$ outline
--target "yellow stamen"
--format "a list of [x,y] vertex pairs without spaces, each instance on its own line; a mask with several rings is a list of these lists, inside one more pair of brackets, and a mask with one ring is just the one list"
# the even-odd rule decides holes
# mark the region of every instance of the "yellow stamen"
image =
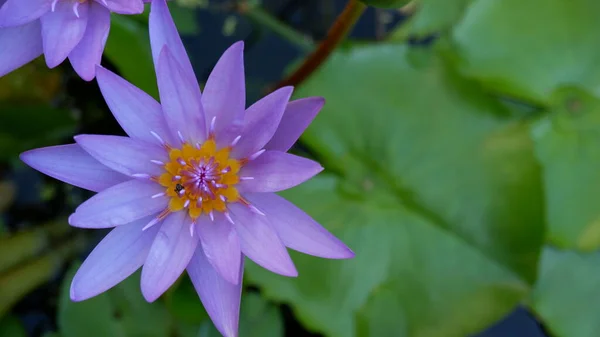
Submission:
[[238,173],[241,167],[241,161],[229,157],[230,148],[217,149],[214,139],[210,138],[199,148],[187,143],[183,145],[181,149],[171,148],[169,152],[170,161],[164,165],[165,172],[156,180],[167,189],[165,193],[170,199],[168,207],[168,212],[175,212],[187,208],[190,216],[194,220],[203,214],[208,214],[212,212],[225,212],[227,203],[240,201],[240,196],[235,186],[239,181]]

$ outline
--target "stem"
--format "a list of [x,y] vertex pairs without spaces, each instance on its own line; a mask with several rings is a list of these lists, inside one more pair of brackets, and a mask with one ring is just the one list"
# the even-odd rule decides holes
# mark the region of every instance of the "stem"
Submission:
[[312,38],[297,31],[279,20],[260,7],[258,6],[252,6],[245,3],[240,3],[237,8],[239,13],[249,18],[250,20],[268,28],[288,41],[296,45],[306,52],[313,50],[315,46],[313,42]]
[[316,70],[330,55],[335,49],[345,38],[363,13],[367,6],[361,3],[357,0],[349,0],[343,12],[338,17],[329,31],[325,40],[321,42],[317,49],[306,58],[299,68],[294,71],[291,75],[276,85],[276,88],[287,86],[298,86]]

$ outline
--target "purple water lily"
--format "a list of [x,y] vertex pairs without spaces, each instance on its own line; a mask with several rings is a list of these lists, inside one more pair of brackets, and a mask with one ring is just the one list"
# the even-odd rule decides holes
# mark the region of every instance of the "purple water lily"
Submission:
[[110,27],[110,13],[131,14],[138,14],[143,12],[145,3],[141,0],[0,0],[0,77],[20,67],[38,57],[43,53],[48,67],[53,68],[59,65],[68,57],[75,71],[85,80],[90,81],[95,77],[95,68],[100,62]]
[[153,0],[150,16],[151,42],[160,94],[161,104],[123,79],[101,67],[97,67],[97,80],[103,95],[112,112],[129,137],[97,135],[78,135],[75,144],[37,149],[23,153],[20,158],[33,168],[60,180],[98,193],[78,207],[68,220],[72,226],[83,228],[114,228],[88,257],[74,277],[71,288],[71,298],[76,301],[84,300],[106,291],[142,267],[141,289],[147,301],[154,301],[172,285],[185,269],[188,273],[206,309],[219,331],[226,337],[237,336],[240,300],[245,256],[267,269],[285,276],[297,276],[297,271],[285,247],[324,258],[341,259],[354,257],[353,252],[305,213],[275,193],[300,184],[320,172],[323,168],[314,161],[287,153],[324,104],[324,99],[316,97],[290,101],[292,87],[281,88],[245,109],[243,42],[238,42],[225,51],[210,75],[202,95],[185,50],[164,0]]

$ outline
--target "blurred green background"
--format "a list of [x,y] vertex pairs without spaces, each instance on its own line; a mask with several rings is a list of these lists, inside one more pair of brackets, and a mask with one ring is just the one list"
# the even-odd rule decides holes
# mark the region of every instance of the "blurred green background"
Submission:
[[[282,194],[321,222],[356,252],[355,260],[330,261],[291,252],[300,275],[296,280],[269,273],[248,261],[240,327],[240,337],[322,336],[327,337],[596,337],[600,335],[600,85],[600,1],[589,0],[369,0],[370,5],[344,43],[295,91],[295,97],[324,96],[328,104],[292,151],[319,160],[327,170],[309,182]],[[154,304],[145,303],[139,291],[139,274],[92,300],[73,304],[68,298],[68,286],[77,266],[106,232],[70,228],[65,219],[90,193],[50,179],[24,166],[17,155],[30,148],[69,143],[77,133],[124,134],[106,107],[95,82],[82,82],[67,64],[50,71],[40,59],[0,79],[0,337],[218,337],[187,276]],[[181,0],[170,5],[200,81],[204,81],[221,53],[234,41],[245,39],[248,103],[254,102],[290,72],[318,45],[347,2],[343,0]],[[114,16],[103,64],[154,96],[157,92],[149,47],[147,13],[140,16]]]

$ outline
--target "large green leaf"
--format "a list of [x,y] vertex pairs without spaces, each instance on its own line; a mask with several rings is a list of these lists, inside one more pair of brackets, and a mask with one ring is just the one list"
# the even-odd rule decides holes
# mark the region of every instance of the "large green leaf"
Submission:
[[544,180],[547,202],[548,236],[552,243],[564,248],[577,248],[583,250],[597,250],[600,245],[600,101],[583,91],[572,88],[565,88],[554,95],[552,114],[541,119],[533,128],[532,135],[535,140],[537,154],[544,168]]
[[600,46],[597,35],[600,30],[600,2],[593,0],[531,0],[527,1],[515,0],[477,0],[469,8],[464,18],[454,32],[454,40],[459,48],[462,61],[462,70],[467,74],[493,88],[509,94],[543,104],[548,102],[554,90],[563,85],[579,85],[596,91],[600,90],[600,72],[597,66],[600,62]]
[[431,34],[443,29],[448,28],[455,23],[461,18],[467,7],[473,0],[420,0],[418,4],[418,8],[413,18],[410,19],[410,31],[412,34],[421,35]]
[[542,255],[540,276],[533,293],[532,307],[545,322],[555,337],[596,337],[600,328],[600,321],[597,316],[600,311],[600,289],[598,285],[600,281],[600,253],[581,254],[571,251],[563,251],[547,248]]
[[[262,287],[269,297],[290,303],[302,321],[312,329],[325,332],[331,337],[369,336],[383,324],[404,328],[394,336],[461,337],[485,327],[511,310],[526,293],[535,276],[543,228],[542,194],[539,167],[535,161],[527,124],[514,119],[509,111],[473,84],[460,78],[446,67],[444,62],[426,52],[412,52],[400,45],[360,46],[337,54],[299,90],[298,96],[323,95],[327,100],[327,105],[305,135],[304,140],[335,176],[326,175],[284,194],[343,239],[357,253],[355,260],[329,261],[293,254],[300,273],[299,279],[288,279],[266,272],[249,264],[249,278]],[[381,289],[394,296],[383,298],[377,293]],[[391,303],[402,310],[394,312],[385,308]],[[386,316],[372,314],[387,311]]]
[[444,31],[450,28],[460,20],[466,10],[467,6],[474,0],[418,0],[415,4],[415,9],[413,14],[409,17],[407,22],[402,23],[390,33],[389,40],[402,41],[409,37],[425,37],[429,35]]

